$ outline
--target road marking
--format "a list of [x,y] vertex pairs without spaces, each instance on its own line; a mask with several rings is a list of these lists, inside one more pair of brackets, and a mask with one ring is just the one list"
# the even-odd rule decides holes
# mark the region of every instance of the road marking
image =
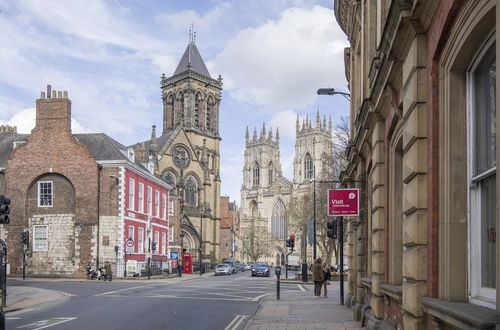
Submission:
[[271,293],[265,293],[267,294],[263,294],[259,296],[257,296],[252,299],[252,301],[258,301],[262,298],[266,296],[273,294]]
[[21,317],[6,317],[6,320],[16,320],[23,319]]
[[247,317],[249,316],[247,315],[236,315],[235,317],[228,325],[224,330],[234,330],[238,328],[243,320]]
[[297,285],[301,291],[307,291],[301,284],[297,284]]
[[44,320],[38,321],[22,326],[18,327],[18,329],[22,329],[24,328],[36,330],[43,329],[60,324],[77,319],[76,317],[68,317],[64,318],[55,318]]
[[123,289],[119,290],[111,291],[106,292],[97,294],[93,296],[99,296],[115,294],[121,292],[135,289],[144,288],[151,288],[155,286],[156,285],[142,285],[144,286],[139,286],[128,288]]

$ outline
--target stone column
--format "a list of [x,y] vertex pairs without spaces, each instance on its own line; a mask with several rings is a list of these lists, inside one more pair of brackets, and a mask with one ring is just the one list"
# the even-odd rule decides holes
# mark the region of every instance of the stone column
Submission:
[[377,319],[384,319],[384,297],[380,289],[380,284],[385,283],[385,264],[386,230],[385,226],[386,198],[386,189],[385,185],[386,179],[386,166],[385,162],[386,156],[385,143],[384,139],[385,135],[385,121],[379,120],[375,125],[372,135],[372,160],[373,166],[370,174],[371,178],[371,204],[372,222],[372,269],[372,293],[371,306],[373,314]]
[[424,329],[423,313],[419,299],[426,293],[427,261],[427,136],[427,111],[426,107],[427,75],[426,60],[427,56],[426,35],[419,34],[414,39],[409,52],[403,64],[403,82],[404,86],[403,115],[405,123],[403,137],[403,180],[405,184],[403,191],[403,211],[404,215],[403,226],[403,308],[405,312],[403,321],[405,329]]

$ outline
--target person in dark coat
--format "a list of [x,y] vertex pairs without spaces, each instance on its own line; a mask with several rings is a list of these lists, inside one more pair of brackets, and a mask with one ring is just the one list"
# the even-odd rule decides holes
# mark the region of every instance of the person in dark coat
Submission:
[[330,279],[331,281],[331,274],[329,268],[328,268],[326,263],[324,263],[323,266],[323,272],[324,278],[322,284],[324,293],[324,297],[327,298],[327,287],[329,284]]
[[182,277],[182,265],[179,261],[177,264],[178,276],[181,277]]
[[323,269],[322,264],[322,260],[321,258],[317,258],[312,268],[312,279],[314,282],[314,296],[318,298],[320,297],[321,293],[321,286],[324,279]]

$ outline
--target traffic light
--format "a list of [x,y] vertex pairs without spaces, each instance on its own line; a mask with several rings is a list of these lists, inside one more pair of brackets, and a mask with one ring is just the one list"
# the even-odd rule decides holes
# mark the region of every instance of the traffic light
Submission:
[[337,225],[336,221],[329,221],[327,224],[327,237],[334,239],[337,239]]
[[27,231],[23,231],[22,234],[22,241],[24,245],[29,245],[29,232]]
[[10,221],[9,215],[10,211],[9,204],[10,206],[10,199],[3,195],[0,195],[0,223],[3,224],[8,224]]
[[287,239],[286,242],[286,247],[290,247],[290,239]]
[[290,237],[288,241],[289,241],[289,247],[293,250],[295,242],[295,237],[294,235],[290,235]]
[[153,241],[152,244],[152,251],[156,251],[157,247],[157,242]]

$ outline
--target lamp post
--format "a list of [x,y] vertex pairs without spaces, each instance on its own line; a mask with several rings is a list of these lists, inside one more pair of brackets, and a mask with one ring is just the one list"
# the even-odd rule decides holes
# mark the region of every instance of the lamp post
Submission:
[[313,260],[315,261],[317,257],[317,250],[316,231],[316,180],[314,179],[312,179],[313,185]]
[[345,92],[337,91],[333,88],[321,88],[317,90],[317,95],[341,95],[349,101],[350,101],[350,94]]
[[211,210],[209,204],[206,202],[201,205],[200,212],[200,241],[199,260],[199,264],[200,268],[199,275],[202,276],[202,265],[203,241],[203,220],[205,216],[206,215],[210,214]]

